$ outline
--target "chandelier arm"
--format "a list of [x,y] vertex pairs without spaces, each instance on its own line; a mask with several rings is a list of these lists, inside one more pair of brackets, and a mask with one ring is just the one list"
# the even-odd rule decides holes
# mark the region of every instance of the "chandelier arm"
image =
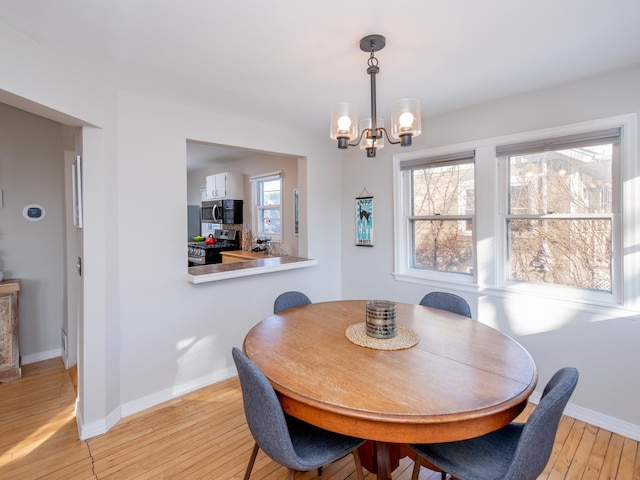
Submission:
[[[379,130],[383,132],[389,144],[401,144],[401,141],[393,141],[389,135],[385,127],[380,127],[376,130]],[[373,129],[369,128],[363,130],[357,139],[357,140],[352,143],[348,143],[349,146],[357,146],[361,141],[364,135],[368,132],[373,131],[371,130]]]
[[349,146],[357,146],[360,142],[362,138],[366,132],[372,130],[370,129],[364,129],[361,133],[357,139],[354,143],[348,143]]
[[391,140],[391,139],[386,129],[387,128],[381,127],[383,128],[379,128],[379,130],[383,131],[387,140],[389,144],[401,144],[401,141],[395,141]]

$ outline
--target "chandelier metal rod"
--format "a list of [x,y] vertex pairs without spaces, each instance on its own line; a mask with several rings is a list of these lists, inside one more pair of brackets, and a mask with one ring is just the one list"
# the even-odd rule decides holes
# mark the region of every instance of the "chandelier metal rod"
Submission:
[[[376,85],[376,75],[380,69],[375,65],[370,65],[367,71],[370,76],[370,94],[371,116],[371,127],[372,131],[371,133],[374,139],[378,137],[377,126],[377,122]],[[375,59],[372,50],[371,58]]]

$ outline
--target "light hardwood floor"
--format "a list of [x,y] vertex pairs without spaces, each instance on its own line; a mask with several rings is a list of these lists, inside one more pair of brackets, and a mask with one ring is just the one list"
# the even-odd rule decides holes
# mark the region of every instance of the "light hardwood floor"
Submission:
[[[239,384],[236,378],[205,388],[123,419],[107,433],[87,441],[78,440],[74,412],[75,394],[72,382],[60,359],[55,359],[24,366],[22,379],[0,385],[0,479],[90,480],[197,479],[209,480],[242,479],[253,443],[245,422]],[[636,442],[565,416],[561,421],[551,459],[540,479],[640,479],[640,450]],[[321,478],[314,472],[297,474],[296,480],[352,480],[356,479],[352,457],[348,457],[324,469]],[[287,478],[287,472],[260,452],[251,479],[279,480]],[[413,461],[404,457],[399,468],[394,471],[394,480],[409,480]],[[422,468],[420,480],[437,480],[440,475]],[[366,480],[374,480],[376,475],[367,473]],[[523,414],[523,419],[529,413],[531,406]]]

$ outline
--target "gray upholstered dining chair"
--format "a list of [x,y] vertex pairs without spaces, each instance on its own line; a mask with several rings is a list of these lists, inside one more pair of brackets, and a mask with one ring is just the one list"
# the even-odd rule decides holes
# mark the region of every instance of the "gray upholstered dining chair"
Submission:
[[296,471],[310,471],[331,463],[351,453],[354,457],[358,479],[365,480],[357,448],[363,444],[364,440],[328,431],[299,420],[284,413],[274,390],[269,381],[253,362],[239,348],[235,347],[231,351],[239,374],[246,419],[255,443],[243,480],[248,480],[260,447],[270,458],[289,469],[289,480],[294,480]]
[[540,402],[535,408],[526,423],[513,422],[498,430],[476,438],[454,442],[431,444],[409,445],[416,455],[412,480],[416,480],[419,474],[420,463],[423,458],[454,477],[462,479],[487,480],[535,480],[544,469],[549,459],[553,446],[558,425],[565,407],[576,386],[578,379],[578,370],[572,367],[565,367],[556,372],[544,389]]
[[312,303],[308,296],[301,292],[295,291],[288,291],[281,294],[275,299],[274,304],[274,314],[276,314],[287,309]]
[[451,293],[435,291],[437,292],[430,292],[423,297],[419,304],[425,306],[431,307],[447,311],[471,318],[472,319],[470,307],[466,300],[459,296]]

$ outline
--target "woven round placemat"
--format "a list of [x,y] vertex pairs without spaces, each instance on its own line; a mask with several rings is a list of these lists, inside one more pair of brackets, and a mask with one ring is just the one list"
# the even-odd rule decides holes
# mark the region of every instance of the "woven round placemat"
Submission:
[[403,326],[396,326],[397,333],[394,337],[387,339],[380,339],[371,337],[366,334],[366,323],[358,323],[347,328],[345,335],[348,340],[357,345],[373,349],[384,350],[397,350],[409,348],[415,345],[419,342],[419,335],[415,332]]

